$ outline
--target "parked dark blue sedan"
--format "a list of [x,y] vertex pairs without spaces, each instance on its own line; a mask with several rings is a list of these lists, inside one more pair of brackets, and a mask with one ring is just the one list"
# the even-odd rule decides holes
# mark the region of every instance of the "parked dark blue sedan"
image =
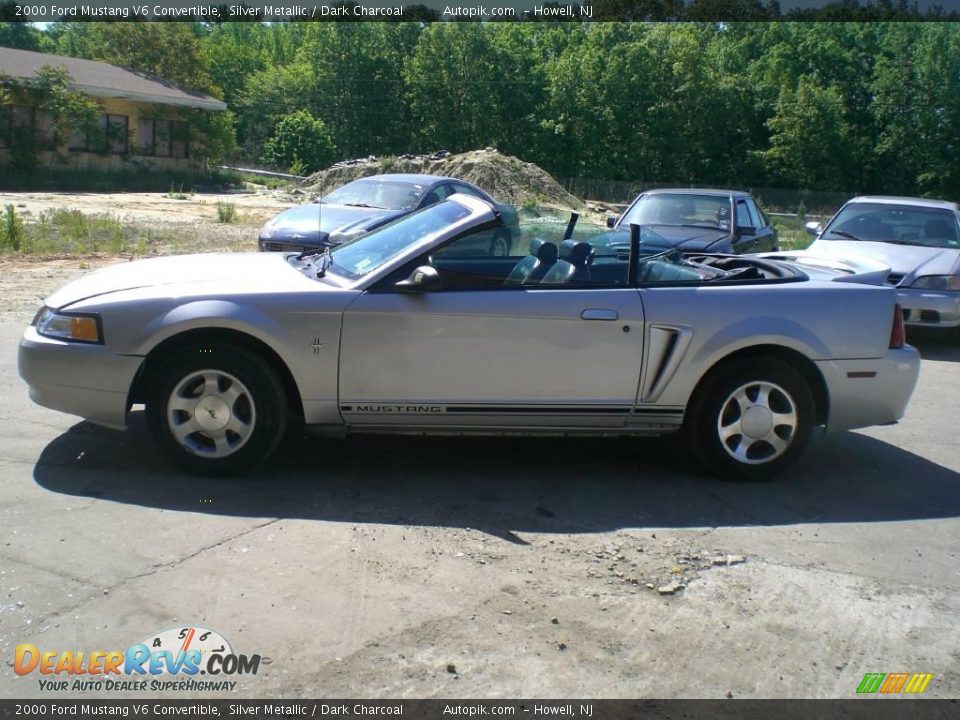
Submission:
[[627,232],[631,223],[653,229],[668,246],[677,247],[686,252],[747,253],[779,250],[777,233],[749,193],[740,191],[678,188],[650,190],[639,195],[620,218],[608,218],[608,226],[616,230]]
[[311,203],[286,210],[270,220],[262,227],[259,236],[260,251],[301,251],[340,244],[403,216],[441,201],[457,192],[480,198],[494,205],[503,217],[504,226],[491,240],[490,255],[505,256],[510,254],[514,240],[519,237],[518,217],[514,208],[496,202],[485,192],[474,185],[455,178],[413,174],[386,174],[361,178],[350,182]]

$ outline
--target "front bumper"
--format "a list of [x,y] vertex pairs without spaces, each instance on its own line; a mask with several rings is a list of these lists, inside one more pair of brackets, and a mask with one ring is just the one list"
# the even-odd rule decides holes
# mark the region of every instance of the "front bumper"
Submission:
[[913,346],[906,345],[902,348],[887,350],[883,358],[858,360],[842,360],[820,361],[816,363],[826,382],[829,400],[829,410],[827,428],[830,432],[893,423],[902,417],[918,380],[920,368],[920,354]]
[[960,292],[945,292],[908,288],[898,288],[898,301],[903,309],[905,323],[912,326],[923,327],[939,327],[946,328],[960,326]]
[[39,405],[66,413],[76,415],[98,424],[117,429],[125,429],[129,393],[133,380],[143,361],[143,357],[116,355],[105,346],[66,342],[41,336],[33,326],[27,328],[19,345],[18,366],[20,376],[28,384],[30,398]]

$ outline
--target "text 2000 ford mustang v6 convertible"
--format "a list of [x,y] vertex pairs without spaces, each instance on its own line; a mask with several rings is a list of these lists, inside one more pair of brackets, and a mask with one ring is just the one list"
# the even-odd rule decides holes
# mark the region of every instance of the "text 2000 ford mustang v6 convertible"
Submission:
[[121,429],[132,405],[144,403],[152,431],[167,453],[190,470],[205,473],[236,472],[272,454],[291,420],[337,432],[469,433],[642,435],[684,429],[706,468],[725,476],[765,479],[798,458],[816,426],[839,430],[892,422],[901,417],[918,377],[919,354],[905,342],[894,289],[870,284],[871,277],[771,259],[703,255],[683,258],[674,250],[648,249],[635,227],[629,247],[615,247],[602,257],[586,242],[533,240],[529,257],[495,257],[489,249],[501,222],[491,205],[463,194],[452,197],[334,249],[317,255],[219,254],[152,259],[98,270],[50,296],[21,340],[18,365],[36,403]]

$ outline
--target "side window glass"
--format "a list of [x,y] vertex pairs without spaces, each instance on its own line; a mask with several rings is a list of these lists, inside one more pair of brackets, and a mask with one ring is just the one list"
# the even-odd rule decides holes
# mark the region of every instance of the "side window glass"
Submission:
[[750,217],[746,202],[743,200],[738,200],[736,206],[736,223],[738,227],[756,227]]
[[472,187],[461,183],[455,183],[454,188],[455,192],[457,192],[465,194],[482,199],[486,199]]
[[425,196],[420,205],[421,208],[430,206],[445,199],[450,196],[453,192],[449,184],[443,184],[436,187]]
[[758,228],[764,227],[766,224],[762,215],[751,197],[746,200],[752,222],[752,226]]

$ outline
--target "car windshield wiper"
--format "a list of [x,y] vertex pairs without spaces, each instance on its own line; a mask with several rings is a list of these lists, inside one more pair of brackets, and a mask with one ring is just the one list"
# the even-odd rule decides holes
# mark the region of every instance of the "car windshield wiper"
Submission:
[[316,278],[322,278],[325,276],[327,269],[333,265],[333,259],[330,246],[323,249],[323,253],[316,264]]
[[330,249],[331,245],[322,245],[315,248],[310,248],[304,250],[296,256],[296,260],[301,261],[312,256],[324,253]]
[[716,225],[706,224],[674,223],[654,222],[656,223],[640,223],[640,225],[645,226],[673,227],[706,229],[719,230],[724,230],[726,229]]
[[851,240],[858,241],[864,241],[859,237],[846,231],[840,230],[831,230],[830,233],[841,236]]
[[381,206],[371,205],[372,204],[351,202],[349,203],[343,203],[343,205],[353,207],[367,208],[376,209],[386,209]]

